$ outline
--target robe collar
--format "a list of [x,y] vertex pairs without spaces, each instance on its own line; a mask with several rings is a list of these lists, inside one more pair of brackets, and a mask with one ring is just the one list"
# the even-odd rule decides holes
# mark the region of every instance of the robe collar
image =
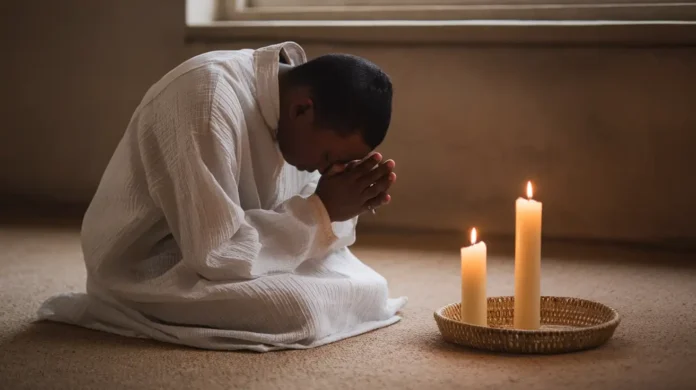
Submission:
[[302,64],[307,61],[306,55],[301,46],[294,42],[285,42],[261,48],[254,52],[254,66],[256,81],[257,100],[264,120],[271,132],[272,138],[276,140],[280,111],[279,80],[278,76],[279,68],[279,61],[281,57],[290,65],[294,66]]

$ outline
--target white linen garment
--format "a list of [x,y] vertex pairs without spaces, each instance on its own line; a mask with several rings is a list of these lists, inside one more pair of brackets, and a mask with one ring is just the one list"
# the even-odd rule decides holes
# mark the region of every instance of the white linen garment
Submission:
[[407,298],[389,299],[386,279],[358,260],[347,247],[355,241],[355,220],[332,224],[322,202],[314,193],[319,175],[301,172],[284,162],[274,138],[279,116],[278,58],[294,65],[307,61],[301,46],[288,42],[256,50],[220,51],[203,54],[186,61],[151,87],[138,107],[107,168],[82,224],[82,245],[87,272],[87,293],[64,294],[50,298],[38,311],[39,319],[63,322],[132,337],[144,337],[206,349],[267,351],[292,348],[312,348],[396,323]]

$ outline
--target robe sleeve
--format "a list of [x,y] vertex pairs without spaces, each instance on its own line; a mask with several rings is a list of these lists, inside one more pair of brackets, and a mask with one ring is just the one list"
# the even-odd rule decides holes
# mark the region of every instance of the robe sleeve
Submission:
[[215,281],[249,279],[269,274],[292,272],[304,261],[322,256],[354,239],[352,229],[337,237],[321,200],[315,195],[303,196],[302,192],[292,197],[273,210],[243,210],[240,204],[239,187],[240,155],[245,152],[240,147],[242,134],[246,125],[239,103],[233,93],[216,93],[213,89],[211,103],[192,102],[184,97],[176,101],[176,117],[169,126],[163,126],[142,137],[141,156],[147,175],[150,194],[161,210],[182,253],[184,264],[206,279]]
[[[330,247],[330,250],[336,250],[351,245],[355,242],[356,236],[355,229],[359,220],[357,216],[349,220],[331,223],[331,228],[333,235],[336,239]],[[315,193],[321,175],[315,172],[307,184],[303,188],[301,192],[302,196],[307,197],[316,196]],[[322,203],[321,208],[325,216],[325,219],[330,221],[328,214]]]

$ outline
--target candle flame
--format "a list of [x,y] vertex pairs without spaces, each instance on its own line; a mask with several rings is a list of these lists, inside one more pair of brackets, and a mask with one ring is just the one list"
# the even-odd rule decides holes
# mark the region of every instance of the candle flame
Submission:
[[533,190],[531,181],[528,181],[527,185],[527,189],[526,190],[528,199],[531,199],[533,195]]
[[477,235],[476,228],[472,228],[470,237],[472,245],[476,243],[477,239]]

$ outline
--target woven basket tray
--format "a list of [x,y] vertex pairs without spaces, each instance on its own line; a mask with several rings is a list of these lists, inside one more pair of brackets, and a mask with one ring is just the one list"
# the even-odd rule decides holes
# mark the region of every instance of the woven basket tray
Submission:
[[445,340],[449,342],[473,348],[498,352],[547,354],[571,352],[598,347],[611,338],[620,321],[620,316],[614,309],[596,302],[576,298],[543,296],[541,300],[541,330],[518,330],[513,328],[514,297],[488,297],[488,327],[484,327],[460,322],[460,303],[453,303],[437,310],[434,314],[438,327]]

